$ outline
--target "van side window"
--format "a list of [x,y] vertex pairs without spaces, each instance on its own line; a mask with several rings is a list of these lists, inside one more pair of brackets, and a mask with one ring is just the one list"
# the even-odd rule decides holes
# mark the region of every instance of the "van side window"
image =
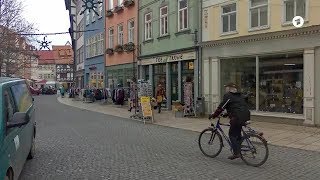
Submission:
[[32,103],[32,98],[30,94],[30,92],[25,83],[21,84],[18,84],[11,87],[11,88],[15,102],[17,106],[19,112],[27,112],[30,107],[31,107]]
[[11,121],[15,112],[14,103],[10,94],[7,90],[5,91],[4,92],[4,97],[3,95],[4,101],[4,113],[5,121],[6,123]]

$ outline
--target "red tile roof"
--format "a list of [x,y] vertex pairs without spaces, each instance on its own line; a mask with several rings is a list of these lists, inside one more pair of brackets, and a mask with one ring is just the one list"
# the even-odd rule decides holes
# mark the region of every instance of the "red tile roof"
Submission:
[[53,45],[52,48],[54,54],[54,58],[56,62],[56,64],[73,64],[73,58],[74,56],[72,48],[70,45],[58,46]]
[[48,50],[39,50],[41,51],[37,51],[36,53],[39,57],[38,60],[38,64],[41,65],[51,64],[55,64],[54,51]]

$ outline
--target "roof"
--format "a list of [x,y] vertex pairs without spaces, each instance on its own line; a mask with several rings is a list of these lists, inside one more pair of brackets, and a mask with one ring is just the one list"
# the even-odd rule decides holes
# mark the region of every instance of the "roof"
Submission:
[[54,51],[48,50],[39,50],[41,51],[37,51],[36,53],[39,57],[38,60],[38,64],[41,65],[51,64],[55,64]]
[[71,46],[70,45],[56,46],[53,45],[52,48],[54,56],[55,62],[55,64],[73,64],[73,62],[74,54]]

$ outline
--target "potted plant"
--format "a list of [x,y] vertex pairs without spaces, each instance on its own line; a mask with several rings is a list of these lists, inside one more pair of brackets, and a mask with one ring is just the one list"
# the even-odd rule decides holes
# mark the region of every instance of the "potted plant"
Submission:
[[123,4],[125,7],[129,7],[133,5],[134,5],[134,0],[124,0]]
[[173,110],[175,114],[175,117],[181,118],[184,117],[184,109],[181,103],[179,102],[177,102],[173,104]]
[[126,44],[123,46],[123,48],[126,52],[130,52],[134,50],[135,46],[134,47],[134,43],[130,42]]
[[111,9],[109,10],[107,10],[106,15],[106,17],[112,17],[114,13],[113,12]]
[[106,54],[112,55],[114,52],[113,48],[107,48],[106,50]]
[[118,45],[115,47],[115,51],[119,53],[123,52],[123,45]]
[[118,13],[122,12],[123,8],[123,6],[119,5],[114,8],[114,12]]

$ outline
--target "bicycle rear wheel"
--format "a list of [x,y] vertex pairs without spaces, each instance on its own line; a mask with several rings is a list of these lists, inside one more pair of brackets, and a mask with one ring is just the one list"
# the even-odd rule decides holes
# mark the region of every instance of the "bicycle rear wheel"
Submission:
[[199,147],[202,153],[206,156],[213,158],[219,155],[222,150],[223,143],[222,138],[219,132],[216,131],[216,129],[210,128],[203,130],[200,134],[198,141]]
[[267,143],[264,138],[256,134],[247,134],[245,138],[242,139],[241,144],[241,158],[247,165],[255,167],[258,167],[262,165],[267,161],[269,154],[268,146]]

